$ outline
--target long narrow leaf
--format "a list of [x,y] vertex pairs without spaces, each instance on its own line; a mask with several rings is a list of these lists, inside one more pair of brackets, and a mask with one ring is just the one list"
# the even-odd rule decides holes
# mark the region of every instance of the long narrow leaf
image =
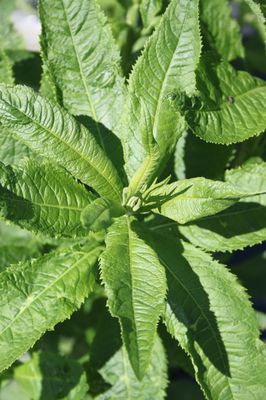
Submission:
[[154,237],[154,241],[158,255],[166,269],[168,285],[168,297],[165,318],[165,322],[168,330],[190,356],[194,365],[196,377],[208,400],[236,400],[263,399],[266,392],[266,354],[263,342],[259,340],[259,332],[256,317],[244,289],[240,285],[235,278],[224,266],[219,264],[208,255],[185,242],[180,242],[173,237],[158,234]]
[[46,330],[52,329],[56,324],[68,318],[82,303],[93,287],[94,282],[93,267],[101,249],[97,243],[91,243],[91,246],[84,251],[71,251],[63,253],[48,254],[34,261],[10,267],[0,274],[0,370],[7,368],[36,342]]
[[[227,209],[223,212],[194,222],[185,226],[179,227],[180,232],[189,240],[194,244],[203,248],[209,251],[231,251],[241,249],[247,246],[254,245],[266,240],[266,230],[265,226],[266,216],[266,194],[263,194],[250,198],[243,199],[237,204]],[[252,164],[252,163],[241,168],[227,172],[226,176],[226,180],[237,189],[247,193],[251,190],[256,191],[266,191],[266,163]]]
[[28,88],[20,86],[12,87],[0,86],[0,122],[4,125],[9,128],[29,147],[38,153],[49,158],[65,167],[67,170],[84,183],[91,186],[102,195],[120,200],[122,185],[117,172],[96,141],[91,133],[78,123],[74,118],[61,108],[48,100],[43,98]]
[[94,196],[89,192],[82,185],[77,183],[68,173],[50,163],[38,163],[34,161],[28,161],[19,169],[15,167],[6,167],[0,164],[0,207],[6,218],[29,230],[53,235],[70,236],[81,236],[86,234],[86,230],[82,228],[80,217],[84,208],[94,200]]
[[[145,134],[156,140],[160,148],[161,160],[168,159],[174,148],[177,140],[183,131],[183,120],[179,113],[174,110],[171,99],[175,92],[185,92],[189,95],[194,93],[196,85],[195,72],[199,59],[201,45],[199,29],[198,0],[172,0],[163,17],[160,24],[148,42],[141,56],[134,67],[129,80],[129,92],[130,96],[129,107],[125,112],[129,115],[124,131],[123,139],[125,152],[127,174],[131,178],[140,166],[147,155],[147,150],[142,146],[146,141]],[[149,115],[144,122],[142,116],[144,103]]]
[[160,314],[162,313],[166,288],[165,277],[163,269],[159,262],[155,253],[145,242],[139,235],[141,231],[136,232],[136,228],[138,224],[131,223],[128,216],[124,216],[117,219],[115,223],[110,227],[106,240],[106,248],[101,257],[101,275],[106,291],[108,298],[108,304],[112,315],[119,318],[122,330],[122,335],[129,357],[132,366],[135,373],[139,379],[143,378],[150,362],[153,345],[155,338],[156,328]]
[[53,79],[60,90],[64,106],[72,113],[76,115],[89,115],[95,121],[97,135],[102,135],[100,122],[113,131],[117,127],[124,100],[125,89],[120,69],[120,56],[104,14],[95,0],[57,0],[40,0],[39,8],[43,31],[41,42],[44,59]]

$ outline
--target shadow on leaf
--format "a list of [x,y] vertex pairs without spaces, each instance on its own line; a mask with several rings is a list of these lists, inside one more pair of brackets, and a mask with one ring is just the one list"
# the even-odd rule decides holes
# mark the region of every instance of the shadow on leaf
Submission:
[[167,301],[178,323],[184,332],[180,333],[185,341],[190,353],[199,369],[199,376],[205,374],[206,370],[201,360],[201,353],[203,353],[217,369],[225,375],[230,377],[230,371],[228,357],[220,332],[216,317],[211,308],[208,294],[202,285],[199,275],[197,275],[197,268],[191,266],[187,258],[182,242],[174,237],[153,233],[151,237],[148,233],[145,239],[155,250],[161,262],[165,267],[168,285],[168,290]]
[[239,202],[222,212],[193,222],[193,223],[185,225],[185,227],[195,225],[200,228],[216,233],[225,238],[233,238],[234,236],[238,236],[254,232],[265,228],[266,214],[266,207],[256,203]]

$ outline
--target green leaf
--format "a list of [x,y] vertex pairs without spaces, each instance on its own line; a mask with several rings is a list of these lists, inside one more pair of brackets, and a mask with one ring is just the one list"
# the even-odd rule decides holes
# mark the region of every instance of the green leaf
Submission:
[[94,278],[93,267],[101,250],[96,242],[92,242],[85,250],[56,253],[51,253],[33,261],[13,266],[0,274],[0,288],[0,370],[7,368],[36,342],[46,330],[50,330],[58,323],[70,317],[73,312],[80,307],[85,298],[92,289],[94,284]]
[[176,369],[181,370],[187,374],[190,379],[194,376],[194,368],[192,363],[189,357],[181,347],[182,346],[176,346],[176,342],[167,331],[164,324],[159,324],[158,328],[159,334],[162,339],[163,343],[165,349],[168,362],[168,372],[172,371]]
[[266,43],[266,5],[264,0],[245,0],[248,5],[257,18],[261,35]]
[[15,0],[1,0],[0,26],[0,45],[4,50],[10,59],[11,63],[16,62],[18,56],[20,52],[23,53],[25,48],[22,38],[20,37],[15,29],[11,20],[12,13],[17,9],[17,5]]
[[140,5],[140,12],[144,27],[146,28],[150,26],[153,22],[153,21],[156,16],[161,10],[163,6],[163,0],[141,0]]
[[211,143],[207,143],[194,135],[190,132],[185,132],[179,140],[176,147],[175,156],[175,173],[178,179],[192,178],[201,176],[210,179],[218,180],[223,179],[227,163],[233,158],[233,152],[234,150],[232,146],[223,146]]
[[87,233],[82,227],[80,220],[81,212],[95,197],[78,183],[66,172],[50,163],[38,163],[35,161],[26,161],[20,170],[15,167],[5,166],[0,164],[0,205],[5,217],[23,227],[33,231],[47,233],[52,235],[75,236],[81,236]]
[[203,178],[192,178],[182,180],[163,186],[158,189],[153,190],[145,201],[142,211],[151,209],[155,212],[173,220],[180,224],[184,224],[190,221],[217,213],[231,206],[244,197],[249,197],[261,192],[260,188],[254,191],[247,191],[233,188],[235,187],[228,183],[210,180]]
[[95,122],[89,117],[83,116],[79,116],[81,117],[77,117],[79,122],[83,124],[94,136],[98,144],[104,151],[107,157],[112,163],[116,169],[118,173],[121,180],[126,184],[127,180],[126,175],[124,169],[124,163],[123,150],[121,142],[119,138],[111,131],[107,129],[104,125],[100,124],[101,132],[100,137],[97,133],[95,129]]
[[222,62],[218,64],[214,62],[212,57],[208,55],[204,58],[198,71],[197,84],[199,95],[191,109],[187,111],[186,118],[188,125],[195,134],[207,142],[226,144],[241,142],[264,131],[266,127],[266,110],[264,105],[266,101],[266,85],[265,81],[255,78],[246,72],[234,70],[232,66],[226,62]]
[[16,0],[1,0],[1,22],[10,17],[11,13],[15,10],[16,4]]
[[[262,162],[248,162],[240,167],[235,169],[231,169],[226,171],[225,178],[226,182],[232,184],[238,190],[248,193],[258,191],[262,192],[266,190],[266,162],[260,161]],[[264,193],[256,198],[256,202],[260,202],[261,204],[266,203],[266,198]]]
[[138,400],[161,400],[165,399],[165,390],[167,383],[167,364],[164,349],[160,340],[159,337],[156,337],[153,350],[152,352],[151,363],[144,377],[141,382],[137,380],[130,364],[126,349],[124,346],[118,351],[115,354],[99,371],[105,380],[107,382],[113,386],[102,394],[96,397],[97,400],[123,400],[127,399]]
[[[159,257],[166,269],[168,285],[168,296],[165,317],[165,322],[168,330],[190,356],[194,365],[197,380],[201,386],[207,399],[228,400],[238,400],[263,399],[266,392],[266,355],[264,345],[259,339],[259,334],[256,317],[244,289],[238,283],[234,276],[222,265],[215,261],[208,255],[185,242],[181,242],[170,236],[157,234],[154,238],[154,243]],[[252,371],[257,371],[253,375]]]
[[113,316],[118,317],[121,325],[123,340],[127,349],[130,361],[136,375],[140,379],[142,379],[149,365],[158,321],[159,317],[163,310],[166,287],[164,271],[154,251],[145,243],[144,234],[138,224],[130,221],[129,217],[124,216],[117,219],[114,224],[110,227],[106,240],[106,250],[102,253],[101,260],[101,277],[104,284],[108,300],[108,304],[110,311]]
[[[124,125],[123,141],[127,173],[130,179],[136,172],[149,152],[144,146],[148,134],[150,143],[154,138],[160,147],[161,161],[166,161],[174,150],[178,138],[182,134],[184,125],[183,117],[174,108],[172,104],[172,95],[177,91],[186,92],[189,96],[194,93],[196,85],[195,70],[199,60],[201,44],[200,39],[198,16],[198,0],[172,0],[162,19],[160,24],[148,42],[142,54],[134,67],[129,79],[129,90],[130,96],[128,104],[128,108],[125,112],[128,118]],[[143,117],[143,103],[148,115]]]
[[102,195],[112,199],[119,200],[121,196],[121,183],[117,173],[111,162],[107,158],[95,140],[92,134],[81,125],[64,110],[48,100],[35,93],[31,89],[21,86],[17,86],[13,88],[2,86],[0,88],[0,122],[15,133],[28,147],[42,155],[45,156],[62,165],[71,173],[82,182],[91,186]]
[[102,123],[108,128],[116,131],[118,135],[117,127],[120,116],[121,109],[124,103],[125,88],[123,78],[121,77],[119,52],[112,37],[111,30],[107,23],[106,18],[95,0],[86,1],[80,0],[62,0],[55,2],[51,0],[40,0],[39,8],[43,31],[41,41],[44,58],[55,82],[61,92],[64,106],[74,115],[88,115],[93,118],[97,127],[98,135],[101,135],[101,127],[98,122]]
[[[179,227],[180,232],[195,245],[210,251],[231,251],[241,249],[245,247],[257,244],[266,239],[266,230],[265,226],[266,216],[266,194],[243,199],[237,204],[229,208],[223,212],[194,222],[185,226]],[[266,162],[259,164],[248,164],[235,170],[228,171],[226,175],[227,182],[234,186],[236,190],[240,190],[244,193],[251,191],[266,191]]]
[[20,387],[14,379],[3,379],[3,381],[1,381],[0,392],[0,399],[3,400],[13,400],[17,398],[17,399],[22,400],[31,400],[26,394],[22,392]]
[[1,42],[1,37],[0,40],[0,82],[6,83],[9,84],[13,84],[14,82],[13,76],[12,65],[5,51],[1,47],[2,43]]
[[17,165],[24,159],[29,156],[33,156],[33,154],[29,148],[20,141],[18,139],[12,132],[5,128],[0,125],[0,162],[6,165]]
[[50,353],[40,352],[42,353],[33,353],[32,357],[29,361],[15,369],[14,373],[14,377],[20,386],[21,390],[27,394],[31,400],[58,400],[59,398],[63,400],[83,400],[88,390],[88,386],[85,372],[80,364],[76,361]]
[[37,238],[29,232],[12,225],[9,225],[3,221],[0,221],[0,272],[9,266],[9,265],[35,257],[40,256],[41,254],[42,245],[41,240]]
[[40,94],[44,97],[45,97],[54,102],[60,104],[58,105],[62,106],[62,102],[58,93],[58,91],[54,83],[51,73],[46,65],[44,59],[43,61],[42,68],[42,72],[40,86]]
[[83,226],[96,232],[102,229],[105,229],[111,224],[112,218],[121,216],[126,212],[121,205],[104,198],[98,198],[90,203],[89,205],[85,207],[81,214],[81,219]]
[[230,61],[235,59],[238,57],[244,57],[244,48],[242,44],[242,39],[239,25],[236,20],[231,17],[232,10],[228,0],[201,0],[201,18],[203,33],[206,34],[207,43],[213,47],[223,59]]

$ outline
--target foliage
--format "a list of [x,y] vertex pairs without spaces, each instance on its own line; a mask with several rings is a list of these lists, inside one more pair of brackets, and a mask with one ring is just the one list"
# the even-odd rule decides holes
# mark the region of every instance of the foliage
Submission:
[[[265,24],[265,6],[263,1],[247,0],[239,9],[239,18],[233,18],[230,1],[186,0],[144,0],[140,1],[122,0],[39,0],[39,13],[42,26],[41,47],[42,72],[38,88],[17,84],[16,66],[29,55],[10,21],[16,2],[1,0],[0,35],[0,336],[0,399],[149,400],[200,398],[211,400],[263,400],[266,395],[266,350],[259,331],[266,327],[262,304],[265,299],[263,263],[266,257],[260,244],[266,239],[266,92],[265,75],[250,68],[250,54],[243,41],[241,29],[250,14],[263,50],[257,57],[264,58]],[[255,253],[243,261],[243,249],[256,245]]]

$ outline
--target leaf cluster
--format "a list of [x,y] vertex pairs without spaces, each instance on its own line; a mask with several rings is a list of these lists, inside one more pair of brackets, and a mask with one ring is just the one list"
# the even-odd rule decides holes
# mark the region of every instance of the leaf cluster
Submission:
[[[39,14],[42,26],[41,49],[42,75],[39,88],[17,84],[14,65],[22,60],[26,52],[11,23],[12,2],[2,1],[0,38],[0,285],[0,398],[96,400],[119,399],[158,400],[165,399],[167,384],[171,381],[167,395],[170,400],[182,392],[199,399],[204,395],[207,400],[237,400],[264,399],[266,394],[266,351],[258,328],[265,329],[265,314],[254,312],[248,294],[235,275],[239,276],[254,298],[261,295],[255,282],[248,277],[249,265],[232,267],[232,252],[263,243],[266,237],[266,82],[249,68],[249,55],[242,42],[240,27],[246,15],[251,12],[259,40],[265,45],[265,6],[262,0],[246,0],[238,20],[232,18],[228,0],[172,0],[168,3],[160,0],[129,1],[103,0],[39,0]],[[168,374],[176,364],[186,372],[185,378],[174,381]],[[263,253],[254,259],[254,265],[262,265]]]

